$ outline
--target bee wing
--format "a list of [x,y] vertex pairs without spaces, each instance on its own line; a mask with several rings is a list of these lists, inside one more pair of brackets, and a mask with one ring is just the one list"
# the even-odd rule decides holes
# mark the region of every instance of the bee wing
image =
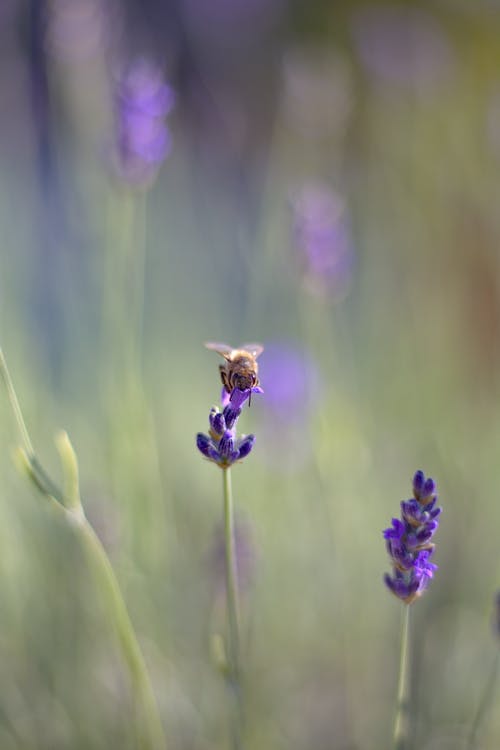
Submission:
[[241,345],[240,349],[249,352],[253,357],[258,358],[264,350],[263,344],[255,343],[247,343],[242,345]]
[[216,342],[209,341],[204,343],[204,345],[207,349],[216,351],[217,353],[226,358],[231,355],[234,348],[224,343]]

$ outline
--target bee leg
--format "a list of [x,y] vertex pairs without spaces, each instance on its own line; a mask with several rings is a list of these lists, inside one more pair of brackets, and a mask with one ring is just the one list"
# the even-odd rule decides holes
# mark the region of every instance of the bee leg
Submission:
[[225,389],[228,393],[231,393],[231,391],[227,377],[227,374],[224,366],[223,365],[219,365],[219,370],[221,378],[222,383]]

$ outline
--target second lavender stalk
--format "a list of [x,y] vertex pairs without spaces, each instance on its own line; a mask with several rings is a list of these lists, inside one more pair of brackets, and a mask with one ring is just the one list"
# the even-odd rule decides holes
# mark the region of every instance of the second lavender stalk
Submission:
[[386,574],[384,580],[389,590],[404,603],[402,623],[399,680],[393,739],[395,750],[408,750],[410,730],[409,725],[410,691],[409,628],[410,604],[423,594],[437,567],[430,559],[434,551],[434,544],[430,541],[438,527],[438,518],[442,510],[437,505],[436,485],[433,479],[425,477],[423,471],[416,471],[413,480],[413,498],[401,502],[401,518],[392,518],[392,525],[383,532],[393,569],[392,575]]

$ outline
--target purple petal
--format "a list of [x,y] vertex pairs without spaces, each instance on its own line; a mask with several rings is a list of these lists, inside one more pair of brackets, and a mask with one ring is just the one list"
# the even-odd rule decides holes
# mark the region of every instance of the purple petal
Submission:
[[413,481],[413,488],[416,496],[419,496],[423,488],[425,481],[425,476],[423,471],[419,470],[418,469],[414,476]]
[[244,403],[249,397],[251,393],[251,389],[242,390],[235,388],[232,392],[230,397],[230,401],[231,405],[234,409],[240,409]]
[[422,499],[432,496],[436,491],[436,483],[432,478],[428,478],[425,482],[421,495]]
[[227,459],[230,458],[234,451],[234,440],[232,432],[226,431],[222,437],[219,444],[219,450],[220,456]]
[[224,408],[223,415],[227,429],[232,429],[234,426],[241,413],[241,408],[234,408],[231,402]]
[[213,461],[218,462],[220,458],[219,454],[215,446],[210,438],[202,433],[198,433],[196,439],[196,443],[198,448],[203,455]]
[[392,518],[392,527],[388,528],[383,531],[383,535],[385,539],[400,539],[405,531],[405,525],[400,519],[396,518]]
[[218,409],[213,408],[210,413],[209,418],[210,426],[213,432],[217,435],[222,435],[226,427],[225,420],[223,414],[217,410]]
[[246,457],[251,451],[253,447],[255,439],[254,435],[251,434],[246,436],[240,441],[239,446],[239,458],[242,459]]

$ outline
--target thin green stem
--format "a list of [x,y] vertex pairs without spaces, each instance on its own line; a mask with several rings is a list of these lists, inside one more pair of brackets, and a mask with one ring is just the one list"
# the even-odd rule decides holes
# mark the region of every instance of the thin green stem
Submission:
[[19,431],[23,446],[30,460],[34,455],[34,450],[26,426],[15,390],[10,375],[4,355],[0,348],[0,373],[6,387],[7,393]]
[[409,634],[410,604],[405,604],[403,608],[401,634],[400,666],[397,699],[397,705],[394,729],[394,750],[408,750],[409,746],[410,718],[410,667],[409,644]]
[[146,750],[159,750],[165,748],[165,740],[156,700],[142,653],[115,574],[102,544],[83,514],[75,528],[86,550],[108,611],[109,617],[113,623],[121,648],[122,653],[131,677],[134,693],[139,706],[142,720],[139,724],[138,739],[140,748]]
[[231,702],[231,734],[233,750],[240,750],[242,746],[242,710],[241,687],[240,650],[240,622],[235,535],[233,500],[230,468],[222,470],[223,480],[224,514],[224,527],[226,562],[226,594],[228,629],[227,640],[228,674],[228,680]]
[[494,689],[500,662],[500,648],[497,648],[496,655],[494,660],[483,692],[470,730],[466,750],[474,750],[476,743],[477,733],[480,725],[488,709],[491,704],[494,693]]

